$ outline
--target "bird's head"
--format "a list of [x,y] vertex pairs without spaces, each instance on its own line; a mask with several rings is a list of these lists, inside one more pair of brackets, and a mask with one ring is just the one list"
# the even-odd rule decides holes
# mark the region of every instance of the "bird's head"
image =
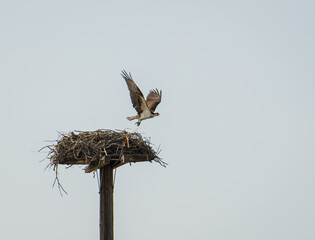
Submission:
[[156,113],[155,111],[154,116],[159,116],[160,115],[157,111]]

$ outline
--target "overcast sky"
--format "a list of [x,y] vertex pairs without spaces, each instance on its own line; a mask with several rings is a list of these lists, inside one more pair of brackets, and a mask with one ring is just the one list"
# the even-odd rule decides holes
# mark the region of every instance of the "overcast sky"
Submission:
[[[61,197],[57,188],[52,188],[55,173],[51,170],[44,170],[49,161],[40,162],[48,151],[37,153],[39,149],[58,137],[58,131],[66,133],[75,130],[118,129],[137,130],[162,149],[160,156],[170,164],[166,169],[152,163],[126,165],[118,169],[115,186],[115,239],[158,240],[162,239],[261,240],[315,240],[315,178],[315,111],[315,78],[314,61],[315,54],[314,1],[136,1],[42,1],[0,0],[0,46],[1,162],[0,239],[23,239],[42,240],[71,239],[82,240],[99,238],[99,198],[96,178],[83,172],[82,167],[60,168],[60,180],[69,194]],[[143,122],[139,128],[125,118],[135,114],[126,85],[119,73],[123,69],[132,73],[134,79],[145,95],[153,88],[163,89],[163,99],[157,110],[161,116]]]

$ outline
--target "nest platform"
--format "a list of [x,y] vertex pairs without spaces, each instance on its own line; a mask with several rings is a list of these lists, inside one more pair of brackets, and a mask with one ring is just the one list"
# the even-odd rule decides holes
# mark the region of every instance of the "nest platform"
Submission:
[[149,161],[150,162],[154,161],[165,167],[166,163],[162,161],[162,159],[158,157],[159,151],[154,150],[149,140],[143,137],[140,133],[134,132],[128,132],[124,130],[102,130],[90,131],[76,131],[65,134],[60,134],[56,144],[45,146],[50,149],[47,157],[50,161],[49,166],[54,167],[54,170],[58,169],[58,165],[61,164],[70,166],[75,165],[86,165],[85,170],[86,174],[92,172],[106,165],[110,164],[113,169],[128,163]]

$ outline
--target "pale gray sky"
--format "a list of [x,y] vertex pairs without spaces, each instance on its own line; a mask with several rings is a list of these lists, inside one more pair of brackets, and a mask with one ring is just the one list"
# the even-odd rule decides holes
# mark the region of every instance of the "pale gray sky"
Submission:
[[314,1],[73,1],[13,1],[1,0],[0,5],[0,79],[2,171],[0,175],[1,198],[0,213],[0,239],[75,239],[99,239],[99,199],[97,182],[92,174],[85,174],[80,167],[61,169],[60,178],[69,195],[60,198],[57,188],[51,188],[55,173],[43,170],[48,162],[38,162],[46,156],[36,151],[58,136],[57,131],[94,130],[101,128],[136,130],[135,122],[127,122],[126,117],[134,114],[126,85],[119,74],[123,68],[130,72],[145,95],[152,88],[163,89],[163,100],[157,109],[161,117],[145,121],[138,130],[162,148],[161,157],[170,164],[165,170],[157,164],[146,163],[120,167],[117,173],[115,192],[115,239],[155,240],[160,239],[267,240],[311,240],[315,239],[315,195],[314,191],[315,153],[315,101],[314,60],[315,54]]

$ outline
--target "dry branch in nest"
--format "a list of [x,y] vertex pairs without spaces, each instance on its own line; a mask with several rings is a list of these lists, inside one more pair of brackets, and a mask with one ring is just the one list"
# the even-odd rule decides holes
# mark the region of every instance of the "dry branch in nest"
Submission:
[[99,130],[95,131],[79,131],[71,132],[68,134],[60,134],[56,144],[47,146],[50,150],[47,157],[50,161],[49,166],[53,166],[56,171],[59,164],[71,165],[86,165],[85,170],[86,173],[92,172],[108,164],[115,168],[129,162],[154,161],[165,167],[167,164],[158,157],[159,151],[155,151],[152,147],[150,141],[142,136],[140,133],[123,131],[103,130]]

